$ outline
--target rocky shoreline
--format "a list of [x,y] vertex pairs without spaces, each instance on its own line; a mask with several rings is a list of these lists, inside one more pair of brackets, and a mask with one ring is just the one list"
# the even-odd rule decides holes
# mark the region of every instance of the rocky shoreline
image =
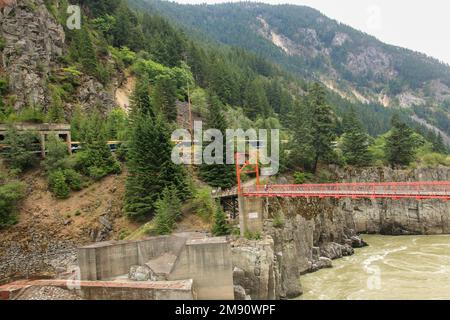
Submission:
[[[450,234],[450,203],[437,200],[428,200],[420,201],[413,199],[394,200],[384,199],[364,199],[360,200],[350,199],[267,199],[265,207],[264,239],[259,241],[237,240],[233,242],[233,262],[235,267],[234,280],[239,297],[250,297],[254,299],[278,299],[293,298],[302,294],[301,275],[322,269],[332,267],[332,260],[353,254],[353,248],[359,248],[367,245],[359,234],[407,235],[414,234],[427,235]],[[421,168],[414,170],[393,170],[389,168],[344,169],[334,168],[339,181],[355,182],[412,181],[450,181],[450,169],[446,167],[432,168]],[[277,228],[274,223],[274,217],[283,217],[283,226]]]

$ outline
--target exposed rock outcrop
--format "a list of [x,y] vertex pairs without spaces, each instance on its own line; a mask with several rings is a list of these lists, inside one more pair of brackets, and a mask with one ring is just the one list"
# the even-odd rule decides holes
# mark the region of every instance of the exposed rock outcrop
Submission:
[[[342,199],[333,210],[337,215],[351,217],[349,226],[361,233],[377,233],[389,235],[428,234],[450,234],[450,203],[438,200],[428,200],[402,199],[397,200],[387,199]],[[354,169],[345,171],[337,169],[338,177],[344,181],[359,182],[401,182],[424,181],[450,181],[450,168],[444,167],[437,168],[420,168],[413,170],[394,170],[387,168]]]
[[65,35],[62,26],[51,16],[42,0],[18,0],[0,10],[0,34],[6,43],[2,55],[3,67],[9,76],[10,90],[16,97],[14,106],[17,110],[28,105],[38,105],[45,106],[48,102],[46,82],[50,69],[55,67],[58,63],[58,58],[64,53]]
[[279,266],[278,255],[274,253],[274,244],[272,238],[268,237],[260,241],[250,241],[243,239],[236,240],[232,245],[232,256],[234,269],[233,276],[234,285],[241,286],[245,291],[246,295],[249,295],[253,299],[278,299],[280,295],[280,286],[281,282],[280,273],[278,267]]
[[[294,298],[302,294],[302,287],[299,279],[302,274],[332,267],[332,260],[353,254],[352,243],[359,247],[365,244],[352,229],[347,228],[347,219],[340,213],[333,215],[333,210],[325,202],[317,200],[308,202],[304,199],[270,199],[267,206],[269,210],[264,226],[265,240],[257,241],[238,240],[233,243],[233,265],[236,266],[234,273],[234,284],[244,287],[246,293],[253,299],[277,299]],[[270,216],[283,214],[284,222],[282,227],[275,227]]]
[[[292,298],[303,293],[299,279],[302,274],[332,267],[332,260],[354,254],[354,248],[360,248],[368,245],[357,233],[377,233],[391,235],[416,234],[439,234],[450,233],[450,203],[436,200],[393,200],[311,199],[267,198],[264,227],[265,240],[257,241],[238,240],[234,243],[233,254],[233,264],[238,267],[234,274],[235,285],[241,285],[252,299],[269,299]],[[377,182],[390,181],[394,182],[421,181],[450,181],[450,168],[441,167],[436,169],[423,168],[410,171],[394,170],[387,168],[375,168],[344,171],[336,168],[336,174],[341,181],[362,182]],[[276,216],[283,216],[283,226],[274,225],[272,218]]]
[[[60,73],[62,68],[67,67],[61,60],[67,51],[67,46],[65,34],[63,27],[52,15],[48,10],[43,0],[18,0],[0,9],[0,36],[4,42],[4,48],[0,55],[2,66],[9,79],[10,90],[12,105],[16,111],[28,106],[39,106],[46,110],[51,102],[51,91],[48,86],[49,79],[56,74]],[[87,75],[80,75],[79,84],[74,93],[72,101],[64,106],[69,114],[75,105],[80,105],[85,109],[97,109],[104,114],[116,105],[114,97],[115,89],[118,85],[118,80],[113,79],[112,84],[106,87],[95,78]],[[113,74],[113,78],[119,76]]]

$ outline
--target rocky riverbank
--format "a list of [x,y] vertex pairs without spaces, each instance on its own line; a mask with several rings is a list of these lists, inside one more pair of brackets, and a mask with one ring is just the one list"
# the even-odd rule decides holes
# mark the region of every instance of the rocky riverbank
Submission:
[[[323,268],[332,267],[332,260],[353,254],[353,249],[367,245],[358,234],[365,233],[374,233],[392,235],[419,234],[450,234],[450,203],[437,200],[428,200],[420,201],[412,199],[397,200],[381,199],[364,199],[360,200],[344,199],[340,200],[330,199],[274,199],[266,199],[263,239],[259,241],[237,240],[233,243],[234,280],[239,296],[255,299],[275,299],[292,298],[303,294],[299,278],[303,274],[313,272]],[[438,168],[421,168],[413,170],[393,170],[389,168],[376,168],[344,170],[335,168],[337,178],[341,181],[356,182],[374,182],[395,181],[399,182],[418,181],[450,181],[450,168],[440,167]],[[279,224],[280,216],[283,221],[282,225]],[[275,216],[278,222],[274,223]]]
[[[295,298],[303,293],[299,277],[303,274],[313,272],[323,268],[331,268],[333,259],[354,254],[354,247],[361,247],[367,244],[352,230],[343,225],[337,224],[332,228],[323,225],[332,226],[331,217],[322,211],[314,218],[306,218],[298,214],[294,214],[298,200],[287,199],[277,207],[288,211],[283,226],[274,227],[273,220],[268,218],[265,223],[264,238],[258,241],[254,240],[236,239],[232,245],[234,271],[233,275],[237,293],[239,298],[264,299],[278,299]],[[337,222],[342,222],[346,219],[336,219]]]

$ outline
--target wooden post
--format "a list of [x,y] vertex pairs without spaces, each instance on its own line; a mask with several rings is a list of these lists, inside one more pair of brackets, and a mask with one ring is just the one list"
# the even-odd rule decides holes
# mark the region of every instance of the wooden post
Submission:
[[41,147],[41,156],[44,160],[46,156],[46,147],[45,143],[46,135],[43,133],[41,133],[41,139],[40,143]]
[[66,141],[68,148],[69,155],[73,154],[72,153],[71,136],[71,132],[69,132],[71,131],[67,132]]

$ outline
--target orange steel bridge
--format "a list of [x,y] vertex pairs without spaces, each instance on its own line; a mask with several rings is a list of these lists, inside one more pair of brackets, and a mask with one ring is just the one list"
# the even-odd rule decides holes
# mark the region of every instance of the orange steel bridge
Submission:
[[[450,181],[431,181],[409,182],[392,182],[370,183],[341,183],[321,184],[285,185],[261,185],[260,181],[258,160],[254,165],[247,160],[240,163],[238,161],[241,154],[236,154],[236,162],[237,188],[214,193],[213,197],[217,198],[238,196],[239,195],[246,197],[292,197],[315,198],[350,198],[355,199],[362,198],[409,199],[414,199],[418,200],[431,199],[438,199],[446,201],[450,200]],[[241,179],[241,173],[256,173],[256,185],[252,186],[243,186]]]

